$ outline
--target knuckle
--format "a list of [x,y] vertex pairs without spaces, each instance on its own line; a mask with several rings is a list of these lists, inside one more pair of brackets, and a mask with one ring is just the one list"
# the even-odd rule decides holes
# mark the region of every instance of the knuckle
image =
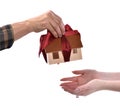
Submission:
[[60,18],[59,18],[57,23],[60,24],[62,23],[62,19]]
[[45,29],[47,27],[45,23],[42,23],[40,24],[43,29]]
[[50,10],[49,9],[48,13],[52,13],[54,11]]
[[52,11],[50,10],[49,10],[46,15],[49,16],[53,15],[52,14]]
[[60,17],[59,16],[59,21],[62,22],[62,18]]
[[48,13],[44,15],[44,19],[47,19],[49,17]]

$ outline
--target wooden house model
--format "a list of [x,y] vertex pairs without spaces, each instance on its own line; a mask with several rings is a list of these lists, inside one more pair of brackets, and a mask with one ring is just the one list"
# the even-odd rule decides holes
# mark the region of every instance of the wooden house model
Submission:
[[[45,47],[45,51],[46,55],[47,63],[52,64],[61,63],[65,62],[64,57],[62,51],[62,43],[61,38],[57,38],[55,39]],[[82,44],[80,34],[74,34],[76,35],[66,36],[66,38],[69,43],[71,48],[71,52],[69,57],[68,57],[70,62],[71,61],[82,59],[82,51],[81,53]]]

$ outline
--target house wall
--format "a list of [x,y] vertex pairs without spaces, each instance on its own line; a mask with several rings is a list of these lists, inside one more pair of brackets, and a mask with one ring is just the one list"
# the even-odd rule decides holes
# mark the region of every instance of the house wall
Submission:
[[53,52],[47,53],[47,60],[49,64],[53,64],[65,62],[64,61],[63,55],[61,51],[58,51],[59,58],[58,59],[54,59],[53,56]]
[[[62,52],[60,51],[56,52],[53,52],[47,53],[47,58],[48,64],[50,64],[63,63],[64,62],[64,58]],[[81,48],[74,48],[76,49],[72,49],[71,52],[70,61],[72,61],[82,59],[82,53]],[[54,58],[53,54],[55,53],[58,53],[59,57],[58,59]]]
[[76,48],[76,49],[75,53],[73,49],[71,51],[70,61],[72,61],[82,59],[82,53],[81,48]]

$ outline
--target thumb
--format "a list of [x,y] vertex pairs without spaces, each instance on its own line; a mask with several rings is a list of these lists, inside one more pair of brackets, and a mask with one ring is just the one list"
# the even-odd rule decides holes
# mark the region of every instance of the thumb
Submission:
[[80,87],[77,87],[74,91],[75,94],[78,95],[80,91]]

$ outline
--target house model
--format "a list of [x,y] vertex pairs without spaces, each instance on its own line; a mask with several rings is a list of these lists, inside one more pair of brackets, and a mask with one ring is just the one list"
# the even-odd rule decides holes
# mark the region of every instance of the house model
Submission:
[[[65,38],[60,37],[62,38],[54,38],[44,49],[44,57],[45,57],[48,64],[54,64],[59,63],[57,64],[70,61],[78,60],[82,59],[82,53],[81,48],[83,47],[82,45],[80,33],[77,32],[77,33],[73,31],[68,31],[68,33],[67,31],[63,37]],[[63,50],[66,48],[64,47],[63,49],[63,46],[65,46],[63,43],[66,43],[70,46],[68,51]],[[65,39],[64,42],[63,41],[62,39]]]

